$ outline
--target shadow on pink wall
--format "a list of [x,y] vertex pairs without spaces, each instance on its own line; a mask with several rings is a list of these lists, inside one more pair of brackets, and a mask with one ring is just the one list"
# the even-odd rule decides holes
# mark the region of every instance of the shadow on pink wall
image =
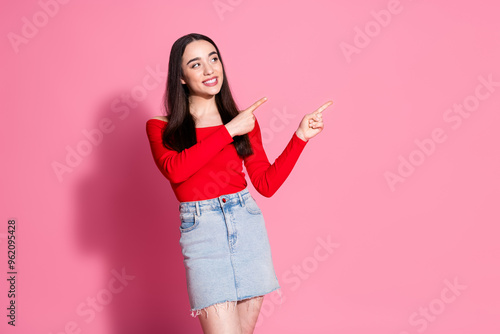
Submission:
[[[106,314],[110,334],[147,333],[177,333],[184,332],[195,333],[199,328],[198,320],[191,317],[179,239],[178,201],[171,189],[168,180],[161,175],[153,161],[145,129],[148,112],[144,106],[138,105],[124,120],[115,122],[113,131],[104,135],[103,141],[90,157],[95,167],[92,173],[88,174],[75,189],[75,207],[77,227],[76,239],[80,250],[90,256],[102,257],[107,266],[102,285],[108,292],[96,292],[95,306],[86,308],[81,327]],[[95,123],[95,129],[103,118],[118,120],[111,107],[114,96],[102,104],[103,108],[94,114],[99,115]]]

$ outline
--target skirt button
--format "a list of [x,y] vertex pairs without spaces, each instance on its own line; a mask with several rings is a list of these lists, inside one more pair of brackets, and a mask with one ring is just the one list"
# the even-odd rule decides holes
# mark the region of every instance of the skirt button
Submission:
[[222,200],[225,204],[226,200],[224,197]]

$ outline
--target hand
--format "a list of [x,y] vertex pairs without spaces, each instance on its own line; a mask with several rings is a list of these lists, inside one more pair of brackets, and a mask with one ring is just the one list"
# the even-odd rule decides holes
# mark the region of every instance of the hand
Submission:
[[324,126],[322,116],[322,112],[329,106],[334,102],[328,101],[315,111],[313,113],[307,114],[304,116],[295,134],[302,140],[307,141],[315,136],[322,131]]
[[259,100],[253,104],[248,108],[244,110],[239,112],[239,114],[230,121],[226,125],[228,131],[232,137],[239,135],[243,135],[253,130],[255,123],[255,117],[253,114],[254,110],[267,101],[267,96]]

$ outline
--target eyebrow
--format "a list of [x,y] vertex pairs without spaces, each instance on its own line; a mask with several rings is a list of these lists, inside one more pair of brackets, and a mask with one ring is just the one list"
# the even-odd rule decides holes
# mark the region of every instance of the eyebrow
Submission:
[[[192,62],[195,61],[200,60],[200,57],[195,57],[197,58],[194,58],[188,61],[186,65],[188,65]],[[214,54],[218,54],[217,53],[216,51],[212,51],[212,52],[208,54],[208,58],[209,57]]]

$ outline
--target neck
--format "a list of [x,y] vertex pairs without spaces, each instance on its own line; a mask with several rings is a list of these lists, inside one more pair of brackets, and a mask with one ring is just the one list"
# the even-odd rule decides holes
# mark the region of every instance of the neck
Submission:
[[216,105],[215,96],[205,97],[199,96],[195,96],[191,95],[189,98],[189,104],[190,112],[194,117],[198,119],[202,118],[216,114],[218,115],[219,113]]

